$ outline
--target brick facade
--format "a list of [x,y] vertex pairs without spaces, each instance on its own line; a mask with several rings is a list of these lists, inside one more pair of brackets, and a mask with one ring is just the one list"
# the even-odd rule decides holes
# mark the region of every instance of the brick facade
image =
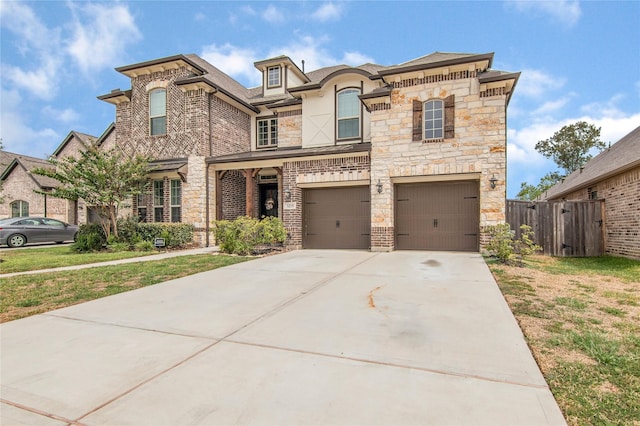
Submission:
[[592,193],[597,192],[596,199],[604,199],[605,213],[605,254],[640,259],[640,166],[636,168],[601,181],[589,186],[568,194],[564,198],[569,201],[586,200],[590,199]]

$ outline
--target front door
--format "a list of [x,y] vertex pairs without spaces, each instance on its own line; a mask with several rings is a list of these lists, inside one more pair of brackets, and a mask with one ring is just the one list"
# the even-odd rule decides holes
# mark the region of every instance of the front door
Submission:
[[273,184],[264,184],[260,185],[260,217],[264,217],[269,216],[278,217],[278,187],[277,182]]

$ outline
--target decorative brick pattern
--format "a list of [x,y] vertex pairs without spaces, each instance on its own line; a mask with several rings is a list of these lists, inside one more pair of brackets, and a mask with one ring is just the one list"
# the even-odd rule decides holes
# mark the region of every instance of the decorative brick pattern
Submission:
[[390,251],[394,249],[395,245],[395,232],[394,227],[381,227],[371,226],[371,244],[372,250],[377,251]]
[[475,78],[477,75],[477,71],[459,71],[454,73],[432,75],[407,79],[404,79],[398,82],[394,82],[390,83],[391,87],[395,89],[408,88],[414,86],[418,86],[435,83],[464,79]]

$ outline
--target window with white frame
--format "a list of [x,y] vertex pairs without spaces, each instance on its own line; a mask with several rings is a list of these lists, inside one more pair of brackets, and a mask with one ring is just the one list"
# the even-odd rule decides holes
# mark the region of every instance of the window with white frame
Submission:
[[268,119],[261,119],[257,121],[257,144],[258,148],[267,147],[273,147],[277,146],[278,140],[278,122],[276,118],[270,118]]
[[428,140],[431,139],[442,139],[444,136],[444,102],[441,100],[430,100],[426,102],[425,101],[423,110],[424,114],[424,139]]
[[149,117],[150,121],[149,123],[150,135],[162,135],[166,134],[166,89],[154,89],[149,94]]
[[10,203],[11,215],[11,217],[20,217],[29,216],[29,203],[25,201],[19,200],[17,200]]
[[154,217],[154,222],[163,222],[164,214],[164,182],[161,180],[153,181],[153,195]]
[[281,86],[281,67],[279,66],[272,66],[267,68],[267,86],[268,88],[277,87]]
[[181,182],[179,179],[174,179],[170,181],[170,198],[171,218],[171,222],[181,222],[181,203],[182,199]]
[[339,92],[337,96],[337,139],[351,139],[360,137],[360,130],[361,110],[359,98],[360,90],[356,89],[346,89]]

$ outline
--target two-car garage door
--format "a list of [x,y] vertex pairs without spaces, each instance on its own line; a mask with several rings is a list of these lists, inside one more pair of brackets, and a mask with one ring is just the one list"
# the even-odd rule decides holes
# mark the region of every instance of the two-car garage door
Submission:
[[[395,249],[469,251],[477,251],[479,247],[479,187],[477,181],[452,181],[448,182],[404,183],[395,185]],[[317,249],[369,249],[371,242],[371,214],[370,191],[368,186],[325,188],[304,189],[303,194],[303,247]]]
[[395,198],[396,215],[395,219],[396,249],[433,250],[464,251],[477,251],[479,247],[478,243],[479,227],[479,189],[477,181],[451,181],[449,182],[414,183],[396,185]]

